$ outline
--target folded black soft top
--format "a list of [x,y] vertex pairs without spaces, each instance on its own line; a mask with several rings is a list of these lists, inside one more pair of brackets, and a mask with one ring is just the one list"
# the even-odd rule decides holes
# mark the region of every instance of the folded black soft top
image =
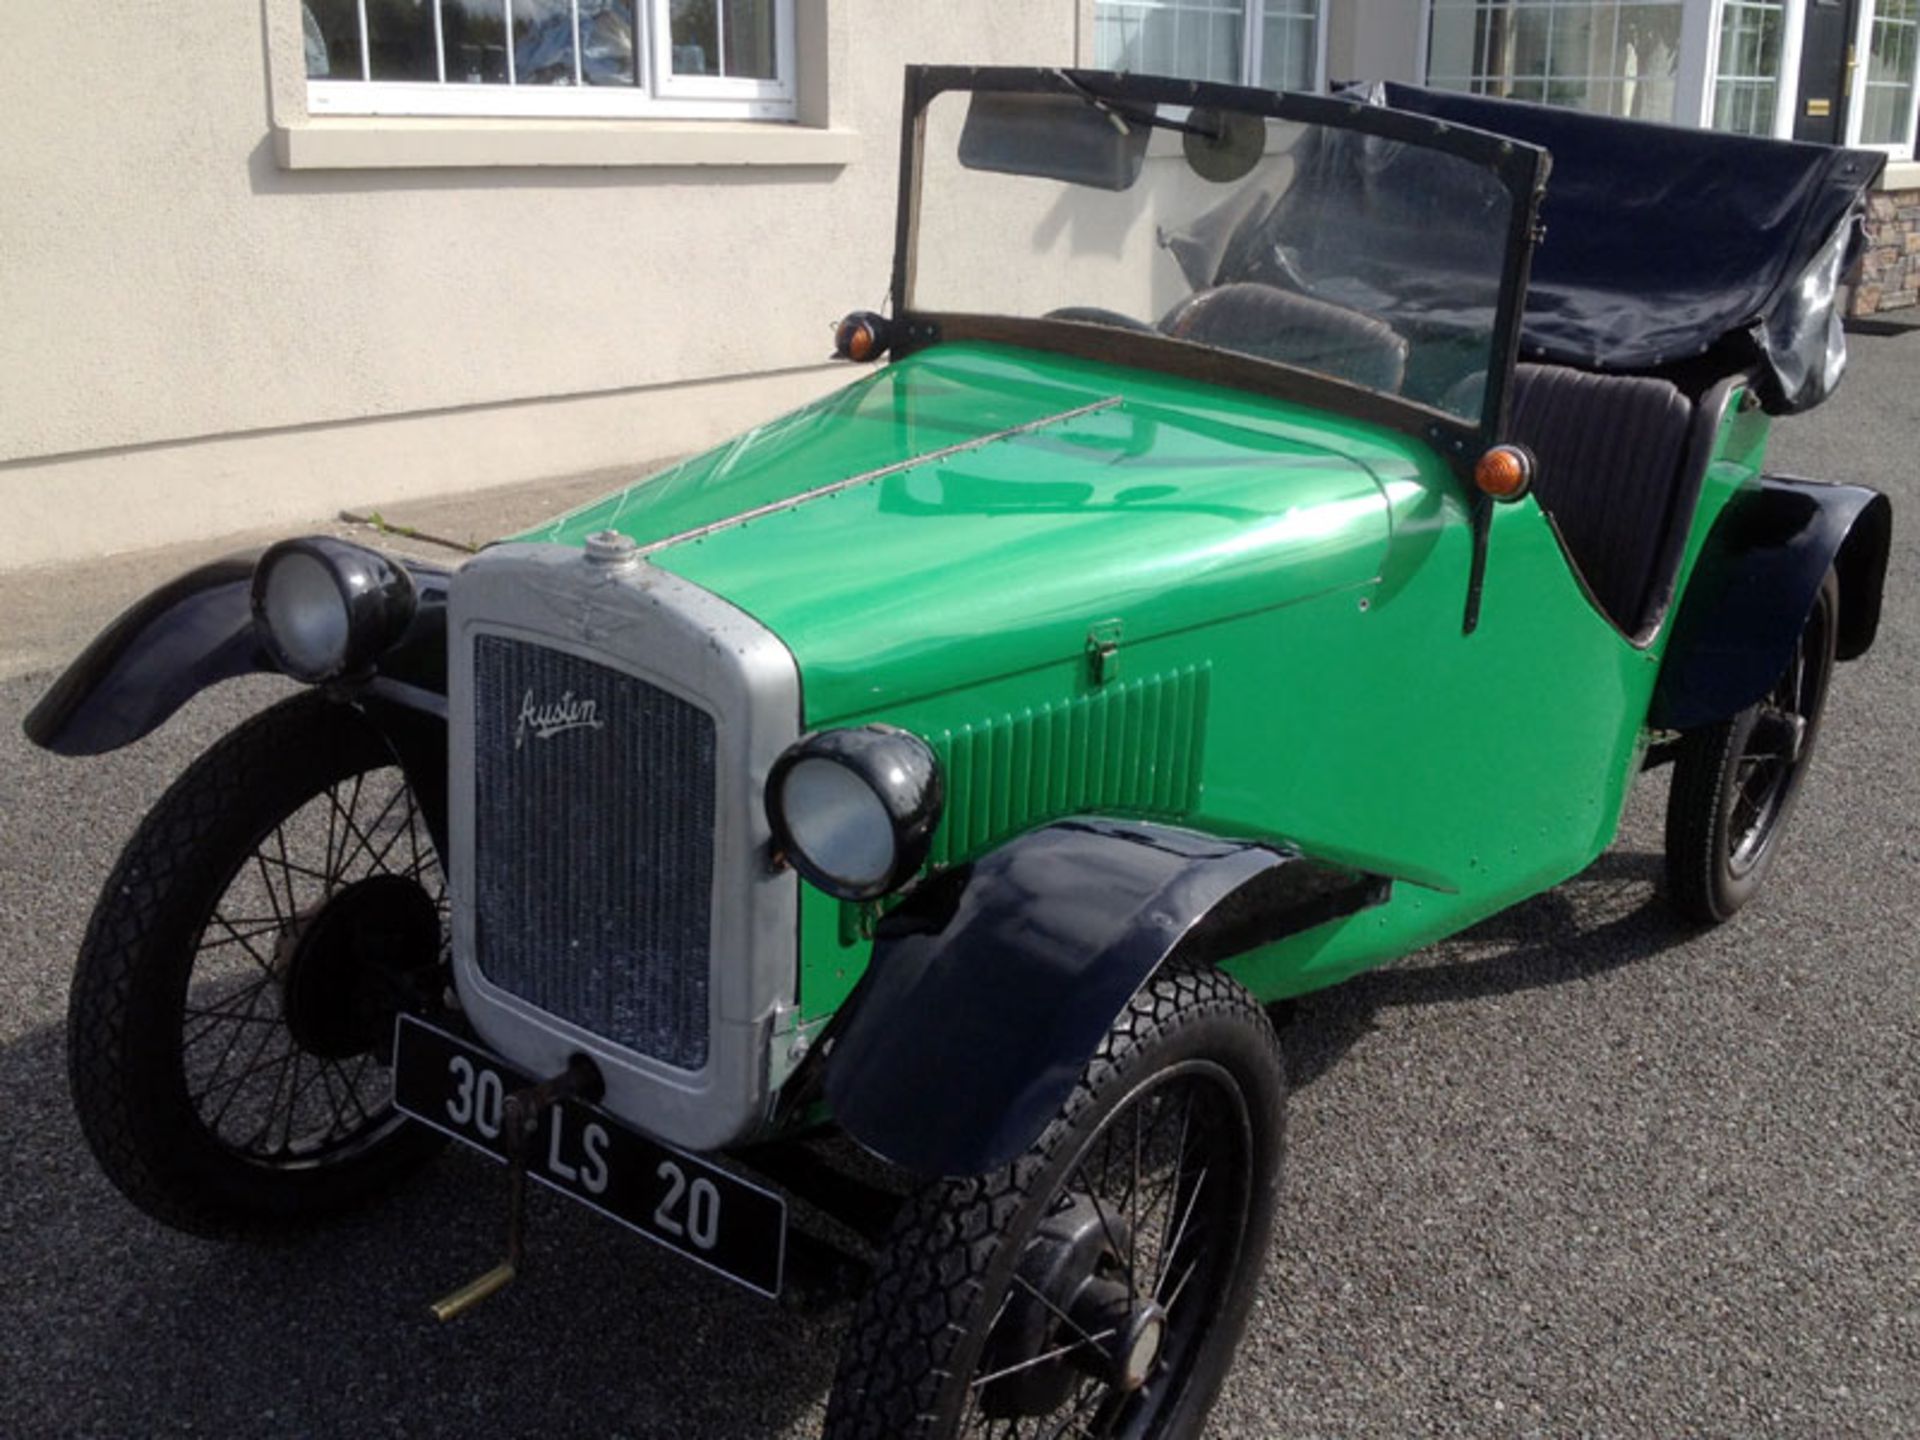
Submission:
[[1656,371],[1708,356],[1718,367],[1754,366],[1762,400],[1775,413],[1805,409],[1826,397],[1845,362],[1836,295],[1838,280],[1858,253],[1862,196],[1885,163],[1881,153],[1738,136],[1389,83],[1368,88],[1374,102],[1522,140],[1550,151],[1553,165],[1541,213],[1545,236],[1535,251],[1520,340],[1524,356],[1605,371]]

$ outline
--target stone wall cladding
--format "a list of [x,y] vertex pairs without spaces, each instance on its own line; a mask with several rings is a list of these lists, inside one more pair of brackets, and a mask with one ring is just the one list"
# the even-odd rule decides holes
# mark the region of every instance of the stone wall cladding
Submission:
[[1854,292],[1850,313],[1857,317],[1911,307],[1920,302],[1920,188],[1876,193],[1869,196],[1867,217],[1868,245],[1861,278]]

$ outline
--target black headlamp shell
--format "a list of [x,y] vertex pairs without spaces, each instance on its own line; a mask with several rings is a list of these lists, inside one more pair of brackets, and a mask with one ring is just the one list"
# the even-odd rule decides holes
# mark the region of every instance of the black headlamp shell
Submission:
[[[268,653],[285,673],[311,684],[365,673],[377,658],[399,640],[413,620],[417,605],[415,586],[405,566],[372,549],[330,536],[309,536],[277,542],[262,555],[254,570],[249,596],[256,629]],[[319,603],[338,603],[340,638],[325,655],[291,643],[292,637],[277,633],[268,609],[270,588],[278,567],[289,563],[317,569],[334,592]]]
[[[815,886],[840,899],[858,901],[878,898],[903,886],[924,865],[941,814],[943,794],[938,765],[931,748],[917,735],[891,725],[876,724],[815,732],[796,742],[773,764],[764,796],[775,849]],[[807,760],[826,760],[851,772],[878,800],[893,830],[893,861],[884,874],[868,883],[855,883],[822,870],[796,842],[785,813],[784,792],[787,778],[796,766]]]

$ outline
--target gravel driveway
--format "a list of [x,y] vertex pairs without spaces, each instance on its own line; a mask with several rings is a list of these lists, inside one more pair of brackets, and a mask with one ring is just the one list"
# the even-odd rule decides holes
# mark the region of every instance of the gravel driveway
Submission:
[[[1892,1436],[1920,1431],[1920,780],[1911,727],[1920,681],[1920,336],[1855,339],[1856,369],[1833,404],[1778,428],[1775,468],[1870,482],[1893,493],[1899,516],[1884,628],[1875,653],[1838,674],[1817,763],[1769,894],[1728,928],[1697,935],[1668,918],[1658,893],[1662,775],[1642,782],[1619,844],[1582,877],[1451,942],[1302,1003],[1286,1035],[1296,1089],[1282,1218],[1260,1305],[1211,1433],[1221,1436]],[[0,1196],[0,1435],[804,1437],[816,1430],[844,1311],[806,1318],[770,1307],[545,1194],[534,1196],[531,1273],[456,1326],[436,1327],[425,1303],[494,1261],[501,1210],[498,1171],[451,1153],[386,1207],[299,1242],[265,1250],[211,1245],[164,1232],[119,1201],[85,1155],[65,1094],[62,1023],[68,967],[95,891],[134,820],[188,757],[277,690],[261,680],[205,696],[149,742],[95,762],[56,761],[25,744],[16,723],[49,676],[0,681],[0,1136],[9,1171]]]

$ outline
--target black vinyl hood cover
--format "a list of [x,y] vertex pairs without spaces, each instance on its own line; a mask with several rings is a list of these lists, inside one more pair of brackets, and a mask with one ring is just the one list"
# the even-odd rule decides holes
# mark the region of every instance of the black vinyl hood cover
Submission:
[[1540,215],[1545,237],[1534,252],[1520,340],[1523,356],[1592,370],[1638,372],[1672,367],[1710,355],[1717,370],[1754,366],[1761,403],[1773,414],[1804,410],[1824,399],[1838,379],[1846,356],[1835,292],[1862,248],[1862,196],[1885,162],[1883,154],[1631,121],[1574,110],[1387,83],[1365,88],[1372,102],[1513,138],[1551,151],[1552,169]]

